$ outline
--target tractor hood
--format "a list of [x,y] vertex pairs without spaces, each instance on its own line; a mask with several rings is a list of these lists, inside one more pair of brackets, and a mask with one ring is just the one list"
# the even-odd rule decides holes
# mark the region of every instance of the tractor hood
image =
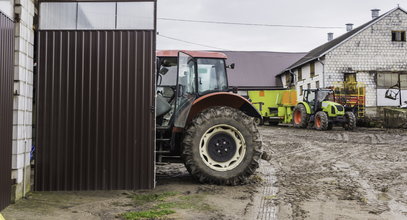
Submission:
[[327,112],[329,117],[343,116],[345,114],[345,110],[344,106],[338,103],[330,101],[323,101],[321,104],[323,111]]

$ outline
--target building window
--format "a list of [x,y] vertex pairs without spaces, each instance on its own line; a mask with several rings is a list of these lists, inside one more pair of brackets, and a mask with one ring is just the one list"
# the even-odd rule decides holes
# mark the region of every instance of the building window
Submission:
[[319,81],[316,81],[316,89],[319,89],[320,88]]
[[297,71],[298,73],[297,72],[298,77],[298,81],[301,81],[302,79],[302,69],[300,66]]
[[309,83],[308,82],[307,87],[308,90],[311,89],[311,83]]
[[356,78],[356,73],[344,73],[344,81],[350,83],[355,83],[357,81]]
[[404,31],[392,31],[392,41],[401,42],[399,41],[405,42],[406,40],[406,32]]
[[393,86],[397,86],[399,85],[399,76],[402,90],[403,89],[407,89],[407,74],[400,74],[400,77],[399,75],[399,73],[393,73],[389,72],[387,73],[378,73],[377,76],[377,88],[382,89],[388,89]]
[[393,86],[398,85],[398,73],[392,73],[388,72],[390,73],[378,73],[377,76],[377,87],[381,89],[387,89]]
[[119,29],[144,30],[154,30],[154,2],[72,2],[42,2],[40,5],[40,29],[45,30],[115,30]]
[[310,76],[311,78],[315,77],[315,63],[313,62],[311,63],[310,64]]
[[303,86],[300,86],[299,89],[299,93],[302,97],[303,93]]
[[292,81],[291,78],[292,78],[290,73],[287,73],[285,77],[286,79],[286,85],[289,86],[290,85]]

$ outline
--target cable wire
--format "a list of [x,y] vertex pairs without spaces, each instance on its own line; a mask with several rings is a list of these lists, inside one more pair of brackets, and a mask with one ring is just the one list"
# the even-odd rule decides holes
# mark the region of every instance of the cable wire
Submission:
[[296,28],[304,28],[323,29],[342,29],[345,27],[339,27],[331,26],[333,27],[325,26],[318,26],[298,25],[290,25],[274,24],[270,24],[250,23],[242,23],[234,22],[214,21],[194,20],[184,19],[168,18],[164,18],[160,17],[162,18],[156,18],[160,20],[174,21],[183,22],[202,23],[216,24],[231,25],[235,25],[252,26],[256,26],[273,27],[277,27]]
[[220,50],[223,50],[228,51],[228,49],[221,48],[207,45],[198,43],[196,43],[184,40],[176,38],[163,35],[158,33],[157,35],[161,37],[173,40],[194,45],[196,45],[209,48]]

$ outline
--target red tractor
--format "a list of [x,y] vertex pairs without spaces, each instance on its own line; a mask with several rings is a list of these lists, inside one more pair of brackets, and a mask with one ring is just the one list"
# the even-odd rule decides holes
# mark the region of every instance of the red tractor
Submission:
[[225,62],[227,58],[225,54],[216,52],[180,51],[157,51],[157,87],[156,110],[156,153],[158,162],[182,161],[191,175],[201,182],[218,184],[233,185],[244,183],[249,176],[253,174],[258,167],[262,154],[262,140],[253,118],[261,118],[260,113],[253,107],[249,101],[241,96],[229,91],[227,76],[227,68],[235,65],[227,66]]

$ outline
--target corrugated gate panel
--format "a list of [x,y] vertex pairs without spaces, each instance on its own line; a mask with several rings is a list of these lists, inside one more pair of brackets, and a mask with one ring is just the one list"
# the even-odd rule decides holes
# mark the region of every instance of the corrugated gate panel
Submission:
[[9,205],[11,196],[11,167],[12,141],[13,97],[13,89],[14,65],[13,61],[14,53],[14,22],[0,12],[0,210],[4,209],[5,207]]
[[151,109],[154,104],[154,93],[155,31],[135,31],[38,31],[38,71],[37,100],[38,106],[37,123],[38,128],[35,190],[93,190],[118,189],[145,189],[154,187],[154,113]]

